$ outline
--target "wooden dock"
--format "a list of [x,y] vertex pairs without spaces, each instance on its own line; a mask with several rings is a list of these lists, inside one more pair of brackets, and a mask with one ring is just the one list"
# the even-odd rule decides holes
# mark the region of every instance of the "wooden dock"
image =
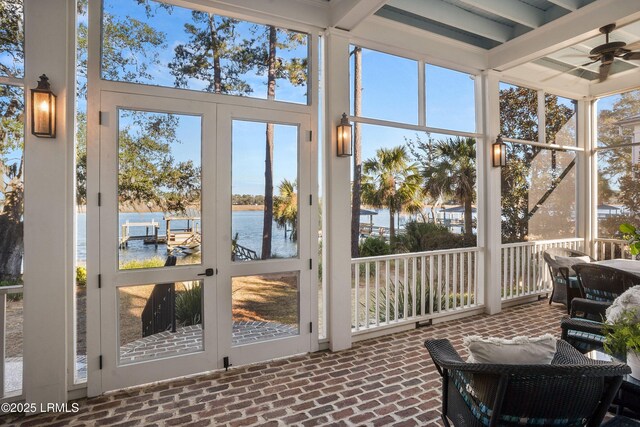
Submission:
[[[153,244],[157,246],[158,244],[166,242],[166,238],[163,236],[159,236],[159,223],[154,220],[147,222],[131,222],[127,220],[124,224],[121,225],[121,233],[119,241],[119,249],[126,249],[128,246],[128,242],[132,240],[143,240],[145,244]],[[131,234],[131,228],[145,228],[145,234]]]
[[[121,225],[121,233],[119,241],[119,249],[127,249],[129,241],[142,240],[144,244],[152,244],[157,246],[164,243],[167,247],[167,253],[177,252],[188,255],[200,252],[201,246],[201,233],[199,221],[201,217],[192,215],[190,216],[165,216],[164,220],[166,223],[166,235],[159,235],[160,223],[155,220],[148,222],[133,222],[127,221]],[[186,227],[182,228],[171,228],[171,221],[186,221]],[[140,229],[144,229],[144,233],[139,232]]]

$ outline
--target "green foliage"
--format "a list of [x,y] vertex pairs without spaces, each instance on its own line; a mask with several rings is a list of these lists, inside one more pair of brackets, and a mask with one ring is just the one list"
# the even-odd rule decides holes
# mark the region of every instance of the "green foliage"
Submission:
[[623,355],[630,351],[640,355],[640,322],[638,322],[636,313],[637,309],[633,310],[626,310],[618,320],[612,324],[606,323],[604,325],[605,340],[604,345],[606,351],[611,354],[616,355]]
[[[11,286],[20,286],[24,285],[22,279],[18,278],[19,279],[0,280],[0,287]],[[21,293],[7,294],[7,300],[10,301],[21,301],[23,298],[23,292],[19,292]]]
[[628,241],[630,251],[633,256],[640,254],[640,233],[638,229],[632,225],[628,223],[622,223],[619,228],[620,232],[623,233],[623,237]]
[[[558,178],[562,170],[555,166],[556,153],[552,152],[548,158],[539,155],[548,151],[541,148],[522,144],[507,144],[507,166],[502,169],[502,229],[503,243],[525,241],[529,233],[529,221],[536,212],[540,215],[551,213],[560,218],[572,218],[568,210],[574,205],[558,197],[551,197],[544,202],[545,211],[538,210],[539,200],[530,200],[530,194],[544,194],[553,185],[559,185]],[[501,134],[507,137],[531,141],[538,141],[538,99],[536,91],[521,87],[508,87],[500,90],[500,120]],[[545,131],[547,142],[554,142],[561,136],[576,135],[571,119],[574,114],[574,110],[560,103],[557,96],[546,94],[545,99],[546,124]],[[531,169],[535,158],[537,170]],[[530,206],[537,206],[531,210]]]
[[395,214],[405,211],[415,213],[420,211],[422,207],[421,187],[422,183],[422,178],[416,165],[410,162],[409,156],[404,146],[399,146],[391,148],[379,148],[376,152],[376,157],[363,161],[362,192],[362,201],[367,205],[379,208],[388,208],[390,216],[390,238],[393,243],[395,239]]
[[289,238],[294,241],[297,240],[298,210],[298,203],[296,190],[297,188],[297,180],[291,181],[284,178],[278,187],[279,195],[274,198],[273,211],[274,219],[279,228],[283,228],[290,231]]
[[232,205],[264,205],[264,195],[234,194],[232,196]]
[[119,268],[122,270],[136,269],[153,268],[160,267],[164,266],[166,260],[160,257],[152,257],[154,258],[139,260],[133,260],[121,263]]
[[87,282],[87,272],[86,267],[81,266],[77,266],[79,267],[76,267],[76,284],[78,287],[82,287],[86,286]]
[[407,252],[418,252],[434,250],[476,246],[476,237],[473,235],[470,237],[453,233],[445,226],[433,223],[427,223],[414,221],[410,221],[405,224],[405,232],[398,237],[397,247],[402,251]]
[[422,141],[418,135],[415,141],[407,140],[407,144],[411,152],[421,165],[420,172],[423,178],[423,193],[435,201],[439,201],[452,198],[464,206],[464,228],[465,234],[468,238],[473,235],[472,224],[472,206],[476,198],[476,139],[459,137],[433,140],[430,136],[427,141]]
[[[401,280],[398,283],[398,295],[396,300],[396,294],[395,284],[391,281],[388,291],[388,306],[385,290],[381,288],[378,294],[378,321],[382,323],[390,321],[401,320],[404,315],[405,305],[409,316],[412,316],[414,307],[416,311],[416,316],[427,315],[430,311],[427,302],[425,305],[425,312],[422,311],[422,286],[420,278],[417,278],[415,296],[410,285],[407,290],[407,299],[405,302],[404,285]],[[447,307],[458,307],[474,303],[474,296],[467,293],[457,293],[448,295],[443,291],[438,299],[437,290],[433,297],[432,312],[440,310],[446,310]],[[375,319],[375,291],[371,291],[369,298],[369,317]],[[430,289],[425,289],[425,302],[431,301]],[[365,310],[365,305],[364,301],[360,301],[360,306]],[[395,318],[396,307],[398,314],[398,318]],[[388,307],[389,318],[387,319],[387,309]]]
[[0,56],[0,74],[10,77],[19,78],[23,76],[24,56],[24,45],[23,0],[3,0],[0,4],[0,35],[0,53],[4,54]]
[[202,324],[202,297],[201,286],[198,284],[194,284],[193,286],[177,293],[176,295],[175,308],[176,321],[181,326],[188,326]]
[[391,254],[391,248],[389,244],[382,238],[376,237],[368,237],[361,243],[359,249],[359,253],[361,257],[365,257],[385,255]]

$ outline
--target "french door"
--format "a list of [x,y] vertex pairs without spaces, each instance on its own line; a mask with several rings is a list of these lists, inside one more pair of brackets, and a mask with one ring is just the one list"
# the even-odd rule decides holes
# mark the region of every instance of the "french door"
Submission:
[[101,390],[105,391],[309,351],[317,347],[317,335],[311,322],[317,300],[313,292],[317,268],[312,260],[318,241],[313,241],[312,188],[315,183],[311,162],[314,152],[309,142],[309,116],[196,101],[102,91],[100,135],[100,330]]
[[[310,137],[310,123],[308,115],[236,106],[218,106],[218,184],[222,201],[217,205],[218,231],[219,300],[225,302],[219,306],[219,347],[231,364],[239,365],[311,351],[317,343],[317,327],[312,326],[312,317],[317,319],[317,294],[311,293],[316,287],[317,268],[312,253],[317,250],[317,219],[312,213],[317,205],[312,196],[316,173],[311,160],[316,152]],[[267,187],[273,187],[273,207],[266,207],[269,197]],[[257,195],[257,201],[237,200],[243,194]],[[272,185],[264,185],[270,180]]]
[[100,272],[102,389],[106,391],[217,368],[217,316],[216,237],[215,104],[118,93],[101,92],[100,158]]

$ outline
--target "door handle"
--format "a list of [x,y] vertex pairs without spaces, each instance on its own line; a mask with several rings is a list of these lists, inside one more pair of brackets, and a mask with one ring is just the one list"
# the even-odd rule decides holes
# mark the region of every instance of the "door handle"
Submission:
[[213,276],[215,274],[215,270],[212,268],[207,268],[205,271],[205,273],[198,274],[198,276]]

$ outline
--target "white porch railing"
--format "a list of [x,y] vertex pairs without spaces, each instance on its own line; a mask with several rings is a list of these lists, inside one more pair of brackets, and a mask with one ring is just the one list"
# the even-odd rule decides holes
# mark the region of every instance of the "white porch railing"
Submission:
[[632,255],[629,251],[628,243],[624,240],[616,239],[610,239],[598,238],[594,240],[593,257],[599,260],[605,260],[617,258],[621,258],[632,259]]
[[[6,352],[9,337],[7,333],[7,305],[8,295],[21,295],[23,292],[23,285],[18,285],[14,286],[6,286],[0,287],[0,320],[2,323],[0,328],[0,400],[7,398],[14,398],[19,397],[22,393],[22,357],[11,357],[7,359]],[[9,356],[17,356],[13,354]],[[16,337],[11,338],[16,340]]]
[[579,238],[522,242],[502,245],[502,302],[522,297],[550,293],[552,289],[552,285],[547,266],[543,258],[543,252],[548,248],[561,247],[584,251],[584,238]]
[[352,332],[356,334],[361,331],[367,331],[384,326],[423,321],[442,314],[458,312],[476,308],[484,303],[478,290],[478,257],[479,249],[474,247],[360,258],[352,259]]

